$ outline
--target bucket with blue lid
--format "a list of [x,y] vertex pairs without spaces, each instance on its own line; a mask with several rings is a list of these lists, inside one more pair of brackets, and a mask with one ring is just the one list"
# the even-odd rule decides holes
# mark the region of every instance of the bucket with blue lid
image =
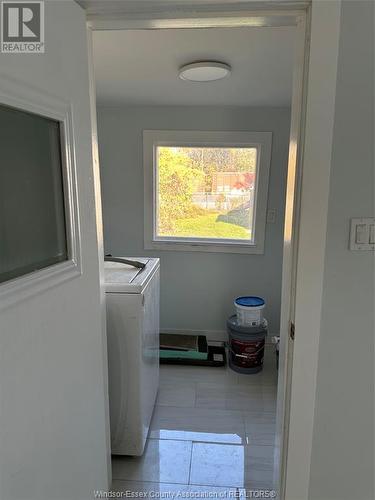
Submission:
[[246,327],[255,327],[260,325],[263,321],[263,310],[265,306],[265,301],[263,298],[255,296],[243,296],[235,298],[234,304],[236,309],[237,319],[238,325]]

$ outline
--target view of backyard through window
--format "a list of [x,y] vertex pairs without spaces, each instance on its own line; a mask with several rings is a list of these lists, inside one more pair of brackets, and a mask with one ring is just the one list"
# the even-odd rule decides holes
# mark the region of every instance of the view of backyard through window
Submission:
[[241,147],[183,147],[157,146],[157,236],[166,237],[247,240],[252,240],[252,235],[257,157],[257,149]]

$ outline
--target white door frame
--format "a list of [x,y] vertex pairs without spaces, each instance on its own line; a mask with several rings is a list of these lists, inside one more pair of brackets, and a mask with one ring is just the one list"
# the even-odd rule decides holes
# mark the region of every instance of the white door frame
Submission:
[[[101,189],[97,127],[96,96],[96,92],[93,61],[93,53],[92,30],[87,26],[87,39],[88,57],[90,109],[92,154],[95,206],[97,226],[96,230],[99,254],[104,263],[104,245]],[[106,312],[105,281],[104,264],[99,268],[99,275],[101,292],[100,303],[101,310],[102,332],[104,332],[102,339],[102,348],[105,366],[108,366],[107,340],[106,329]],[[112,479],[111,448],[109,405],[108,376],[108,369],[105,370],[104,377],[104,384],[106,388],[105,395],[105,404],[107,409],[105,417],[106,419],[106,437],[107,471],[108,486],[111,487]]]
[[[275,2],[249,2],[238,10],[234,10],[229,1],[214,5],[201,11],[199,4],[194,3],[194,10],[181,8],[150,12],[124,12],[125,1],[107,9],[105,2],[98,1],[87,13],[89,30],[174,29],[180,28],[297,26],[298,36],[295,59],[285,218],[281,316],[281,335],[278,401],[278,441],[280,462],[278,471],[280,498],[284,500],[308,500],[314,418],[324,261],[327,221],[329,180],[334,116],[341,0],[307,2],[279,0],[275,9]],[[292,341],[289,334],[291,322],[295,324],[296,338]],[[96,138],[96,123],[92,137]],[[94,114],[95,103],[92,98]]]
[[317,378],[326,239],[331,161],[335,112],[335,103],[341,10],[341,0],[332,0],[328,2],[313,0],[311,13],[310,44],[309,59],[303,108],[303,122],[300,167],[301,184],[299,190],[299,207],[297,211],[299,220],[295,222],[298,233],[294,263],[296,271],[292,291],[291,316],[295,324],[295,338],[293,348],[293,368],[288,387],[290,391],[289,402],[289,430],[284,447],[282,498],[290,500],[307,500],[309,496],[310,470],[314,427],[315,399]]

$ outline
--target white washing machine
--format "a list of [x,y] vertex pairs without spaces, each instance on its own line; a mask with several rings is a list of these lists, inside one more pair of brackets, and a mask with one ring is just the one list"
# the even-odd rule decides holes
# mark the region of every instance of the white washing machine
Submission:
[[144,263],[145,267],[141,269],[117,262],[105,262],[105,281],[107,320],[110,420],[112,454],[121,455],[142,455],[149,429],[158,389],[159,377],[159,308],[160,266],[158,258],[129,258]]

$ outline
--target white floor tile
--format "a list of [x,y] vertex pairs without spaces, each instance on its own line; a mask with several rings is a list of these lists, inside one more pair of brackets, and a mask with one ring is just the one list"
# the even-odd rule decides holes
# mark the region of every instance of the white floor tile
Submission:
[[113,457],[112,464],[112,471],[113,479],[172,483],[187,484],[189,477],[189,472],[191,457],[191,443],[186,441],[160,440],[154,440],[150,439],[146,444],[145,452],[142,457]]
[[194,443],[193,447],[190,480],[190,484],[232,487],[241,487],[245,486],[245,451],[243,446],[213,444],[203,443]]
[[275,432],[276,428],[275,423],[255,423],[246,417],[245,418],[245,427],[247,442],[247,444],[261,445],[265,445],[274,446],[275,440]]
[[204,498],[231,499],[235,498],[237,490],[236,488],[229,488],[210,486],[188,485],[169,483],[159,483],[143,481],[132,481],[114,480],[112,484],[111,491],[127,494],[130,499],[135,492],[139,498],[141,493],[143,497],[152,499],[159,498],[172,498],[173,495],[176,498],[191,498],[195,499]]
[[156,405],[161,406],[188,407],[195,407],[196,389],[196,382],[191,383],[183,383],[179,384],[167,383],[161,383],[159,388],[157,402],[156,400]]
[[272,386],[277,387],[277,373],[274,368],[269,371],[264,370],[261,372],[254,374],[242,374],[238,373],[238,379],[237,383],[240,385],[263,386]]
[[197,408],[156,407],[151,424],[150,433],[150,438],[165,439],[175,439],[191,441],[226,443],[240,444],[245,442],[245,432],[244,419],[242,413],[238,411],[220,410],[215,409]]
[[159,493],[167,498],[168,493],[175,494],[181,493],[185,492],[189,490],[189,485],[169,483],[152,482],[144,481],[135,481],[113,480],[111,490],[116,492],[143,493],[148,497],[153,498],[158,498]]
[[202,381],[215,383],[219,383],[222,385],[232,385],[237,383],[238,379],[238,374],[230,369],[229,367],[211,367],[179,365],[160,365],[160,384],[167,383],[172,383],[174,384],[190,382],[202,382]]
[[196,407],[203,408],[211,408],[237,410],[262,411],[272,411],[276,409],[276,402],[277,394],[276,387],[272,386],[246,385],[236,385],[228,387],[222,387],[218,384],[202,383],[197,383],[196,394]]
[[275,484],[274,477],[274,469],[275,451],[274,446],[269,446],[253,445],[251,444],[245,447],[245,487],[249,488],[250,487],[254,489],[273,489]]
[[275,450],[273,446],[254,445],[249,445],[245,447],[245,455],[247,459],[266,459],[269,463],[273,463],[275,452]]
[[243,411],[245,426],[246,428],[246,424],[250,425],[255,424],[271,424],[276,425],[276,410],[274,411]]
[[190,485],[188,489],[189,494],[193,494],[191,498],[203,498],[205,499],[210,498],[214,498],[219,500],[228,498],[229,499],[235,499],[236,494],[237,492],[237,488],[228,488],[222,487],[208,486]]
[[255,483],[268,484],[271,489],[274,481],[274,450],[272,446],[256,446],[226,445],[202,443],[193,443],[193,447],[190,480],[190,484],[203,484],[216,486],[235,487],[241,488]]

